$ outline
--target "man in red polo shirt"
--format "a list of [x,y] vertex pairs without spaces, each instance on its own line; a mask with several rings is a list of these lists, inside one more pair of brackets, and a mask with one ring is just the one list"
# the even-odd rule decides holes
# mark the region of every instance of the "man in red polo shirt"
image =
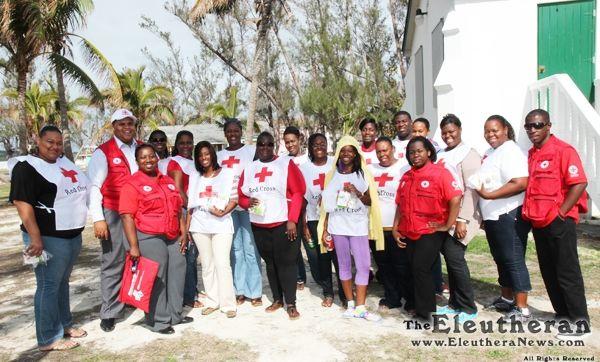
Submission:
[[587,196],[585,192],[587,181],[580,158],[575,149],[551,134],[551,124],[548,112],[536,108],[527,114],[524,127],[533,145],[528,154],[529,179],[522,211],[523,217],[531,222],[542,276],[551,302],[558,320],[568,320],[576,324],[571,331],[559,329],[558,339],[585,337],[590,331],[584,284],[580,267],[577,249],[576,224],[579,219],[579,213],[587,211]]
[[92,183],[89,208],[94,224],[94,235],[101,240],[102,249],[100,278],[101,284],[102,305],[100,311],[101,329],[107,333],[114,329],[115,319],[121,317],[124,305],[118,299],[125,258],[125,251],[126,247],[121,219],[119,213],[119,200],[121,188],[129,177],[139,169],[135,159],[135,151],[137,144],[134,138],[136,118],[129,110],[119,109],[113,113],[111,119],[114,136],[95,150],[88,165],[88,175]]

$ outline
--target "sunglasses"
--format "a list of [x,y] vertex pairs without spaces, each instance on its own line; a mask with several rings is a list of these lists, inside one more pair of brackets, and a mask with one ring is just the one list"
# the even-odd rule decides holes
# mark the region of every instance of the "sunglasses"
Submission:
[[274,143],[272,142],[267,143],[259,142],[257,144],[258,147],[274,147]]
[[152,138],[148,140],[150,141],[148,142],[166,142],[166,138]]
[[525,130],[529,130],[534,129],[539,130],[543,128],[548,125],[548,123],[542,122],[536,122],[534,123],[528,123],[524,125]]

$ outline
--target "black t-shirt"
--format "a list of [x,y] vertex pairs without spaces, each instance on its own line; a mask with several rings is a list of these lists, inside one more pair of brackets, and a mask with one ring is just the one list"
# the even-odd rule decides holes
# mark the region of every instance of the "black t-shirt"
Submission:
[[[11,186],[9,200],[25,202],[33,206],[35,217],[42,236],[47,236],[63,238],[73,238],[79,235],[83,230],[83,228],[68,230],[56,230],[55,214],[54,210],[48,210],[48,208],[53,208],[57,192],[57,186],[47,180],[32,166],[27,161],[17,162],[12,171]],[[27,232],[24,226],[21,223],[21,230]]]

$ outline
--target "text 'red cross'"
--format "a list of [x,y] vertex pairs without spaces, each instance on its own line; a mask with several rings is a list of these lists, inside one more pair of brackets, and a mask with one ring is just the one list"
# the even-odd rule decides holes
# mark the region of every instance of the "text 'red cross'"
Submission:
[[206,186],[205,190],[204,192],[200,192],[200,195],[199,193],[200,198],[210,197],[213,196],[212,187],[213,186]]
[[261,183],[265,181],[267,177],[268,177],[274,174],[270,170],[269,172],[267,167],[263,167],[260,173],[255,174],[255,178],[257,178],[259,179],[259,183]]
[[76,175],[79,174],[74,170],[67,170],[61,167],[61,172],[66,178],[70,178],[72,183],[78,182],[77,181]]
[[227,168],[233,168],[234,165],[240,163],[240,159],[235,158],[235,156],[230,156],[227,160],[223,160],[222,163],[222,165],[227,166]]
[[379,183],[378,184],[379,187],[384,187],[387,182],[387,181],[391,181],[395,178],[388,176],[388,173],[384,173],[380,175],[382,176],[375,177],[374,180]]
[[319,185],[321,190],[323,190],[324,189],[325,173],[320,173],[318,177],[318,178],[313,180],[313,185]]

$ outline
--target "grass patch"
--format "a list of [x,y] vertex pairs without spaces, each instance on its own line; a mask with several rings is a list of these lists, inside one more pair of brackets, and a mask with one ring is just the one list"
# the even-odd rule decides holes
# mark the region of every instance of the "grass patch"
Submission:
[[[482,254],[491,255],[491,254],[488,242],[485,236],[481,235],[476,235],[471,241],[468,246],[467,253]],[[536,259],[537,257],[535,243],[533,240],[528,240],[527,245],[526,251],[526,255],[527,259]]]
[[10,191],[10,183],[5,183],[7,184],[0,184],[0,206],[8,204],[8,200]]

